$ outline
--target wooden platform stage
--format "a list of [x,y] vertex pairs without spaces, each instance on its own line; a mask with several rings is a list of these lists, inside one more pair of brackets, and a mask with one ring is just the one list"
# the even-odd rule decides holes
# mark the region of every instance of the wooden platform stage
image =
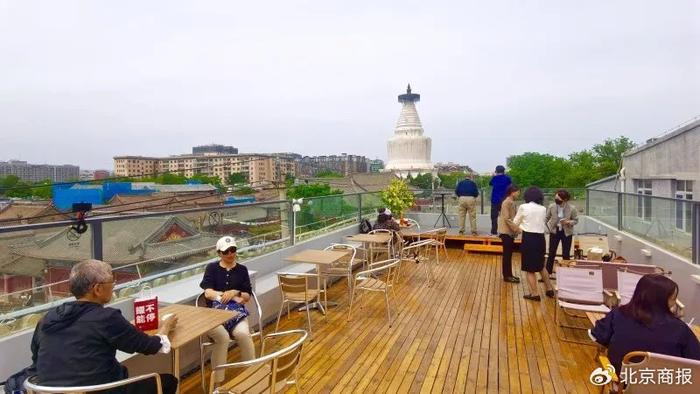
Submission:
[[[423,267],[412,262],[406,265],[406,276],[396,289],[396,319],[391,329],[387,323],[382,293],[365,295],[351,322],[347,322],[347,289],[343,280],[329,290],[329,300],[339,301],[340,306],[331,309],[326,321],[318,311],[312,312],[314,339],[306,344],[300,369],[300,379],[303,391],[309,393],[410,393],[596,393],[600,390],[589,382],[589,376],[596,367],[594,347],[558,341],[554,315],[554,300],[544,297],[541,303],[523,300],[524,283],[512,284],[501,281],[500,256],[489,254],[470,254],[458,249],[448,249],[448,256],[435,270],[437,282],[431,288],[425,287]],[[283,317],[280,330],[305,327],[306,317],[303,312],[293,312],[290,319]],[[183,393],[201,393],[198,371],[183,380]],[[568,331],[565,335],[581,339],[587,338],[584,331]],[[514,261],[516,275],[523,277],[519,270],[519,257],[516,253]],[[230,360],[238,360],[238,351],[235,347],[230,353]],[[266,333],[275,329],[272,323],[266,327]],[[296,392],[292,387],[287,392]]]

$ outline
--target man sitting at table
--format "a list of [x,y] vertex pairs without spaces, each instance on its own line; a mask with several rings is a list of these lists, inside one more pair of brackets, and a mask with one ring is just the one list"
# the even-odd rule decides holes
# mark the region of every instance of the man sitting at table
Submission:
[[[173,316],[162,322],[156,336],[148,335],[138,330],[123,317],[120,310],[103,306],[110,302],[115,282],[110,264],[97,260],[87,260],[73,266],[69,276],[69,288],[77,301],[66,302],[49,310],[36,327],[31,345],[33,365],[36,370],[36,384],[61,387],[98,385],[128,378],[128,371],[115,358],[117,349],[130,354],[136,352],[144,354],[169,353],[171,345],[167,335],[177,325],[177,317]],[[154,379],[134,383],[121,390],[111,392],[142,393],[156,393]],[[164,393],[176,393],[178,381],[172,374],[160,374]]]
[[400,227],[398,223],[393,219],[391,211],[387,208],[380,208],[378,211],[378,215],[377,220],[374,226],[373,225],[373,230],[383,229],[395,231],[400,231]]
[[[247,267],[237,263],[237,245],[234,237],[226,236],[219,239],[216,244],[216,250],[221,260],[209,263],[206,267],[200,287],[204,290],[204,294],[210,307],[215,302],[221,305],[237,304],[239,308],[251,299],[252,288]],[[225,323],[208,332],[208,336],[215,342],[211,357],[211,363],[213,367],[226,363],[228,346],[233,336],[241,351],[241,357],[243,361],[255,359],[255,348],[252,339],[247,318],[234,321]],[[224,380],[224,371],[217,371],[215,378],[217,383]]]

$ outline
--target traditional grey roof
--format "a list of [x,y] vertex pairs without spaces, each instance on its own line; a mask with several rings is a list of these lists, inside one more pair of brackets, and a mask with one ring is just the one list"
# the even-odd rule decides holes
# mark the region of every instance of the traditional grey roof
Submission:
[[[103,260],[113,265],[123,265],[143,261],[167,261],[212,249],[219,237],[217,234],[200,233],[181,217],[151,217],[107,222],[103,223]],[[13,255],[45,260],[72,261],[80,261],[92,257],[92,235],[90,231],[83,234],[77,239],[70,236],[69,229],[65,228],[47,239],[36,240],[30,245],[14,246],[9,249]],[[168,234],[175,235],[172,240],[164,239]]]

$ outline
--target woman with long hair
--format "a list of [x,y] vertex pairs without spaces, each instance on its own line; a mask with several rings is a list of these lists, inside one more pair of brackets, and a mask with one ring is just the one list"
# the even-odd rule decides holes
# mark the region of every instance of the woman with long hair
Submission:
[[602,319],[597,321],[590,334],[598,343],[608,348],[608,358],[619,373],[622,360],[626,354],[632,351],[645,351],[692,359],[700,360],[700,343],[688,325],[675,316],[674,312],[678,290],[678,285],[672,280],[661,274],[648,274],[641,277],[636,287],[630,302],[611,311]]

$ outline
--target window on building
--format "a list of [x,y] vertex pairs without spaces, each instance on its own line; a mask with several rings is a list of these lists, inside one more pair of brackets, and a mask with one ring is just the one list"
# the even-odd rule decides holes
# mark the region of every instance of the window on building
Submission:
[[641,218],[646,221],[651,221],[652,209],[652,200],[650,196],[652,195],[652,180],[637,180],[637,193],[639,196],[637,200],[637,216]]
[[[676,227],[681,230],[687,232],[691,232],[692,212],[692,202],[676,201]],[[675,183],[675,198],[681,200],[692,200],[693,198],[692,181],[677,180]]]

